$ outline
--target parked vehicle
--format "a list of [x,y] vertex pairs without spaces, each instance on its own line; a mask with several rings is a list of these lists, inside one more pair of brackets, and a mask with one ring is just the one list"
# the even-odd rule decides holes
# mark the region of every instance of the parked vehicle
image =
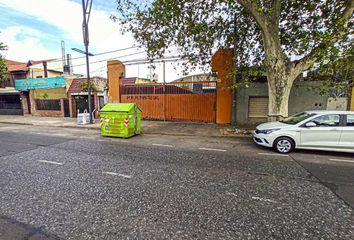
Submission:
[[265,123],[258,126],[254,132],[253,137],[255,143],[262,146],[274,148],[277,152],[286,154],[295,149],[302,149],[323,150],[354,153],[354,111],[306,111],[287,118],[281,121]]

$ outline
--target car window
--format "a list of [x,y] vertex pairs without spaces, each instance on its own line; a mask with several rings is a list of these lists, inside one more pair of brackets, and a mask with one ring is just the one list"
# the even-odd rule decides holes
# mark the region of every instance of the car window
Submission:
[[340,124],[340,116],[335,114],[330,114],[332,115],[323,115],[315,118],[310,121],[314,122],[317,126],[322,127],[326,127],[339,126]]
[[353,126],[354,128],[354,114],[350,115],[347,115],[347,124],[345,125],[349,126]]
[[312,113],[303,112],[298,114],[297,114],[284,119],[280,121],[280,122],[293,125],[297,124],[304,120],[309,118],[315,115],[316,114]]

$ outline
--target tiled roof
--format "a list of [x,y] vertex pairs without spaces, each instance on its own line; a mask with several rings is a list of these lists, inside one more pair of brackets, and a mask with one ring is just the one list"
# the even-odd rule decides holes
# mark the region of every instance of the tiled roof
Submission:
[[[82,78],[77,78],[73,79],[71,84],[68,90],[69,93],[81,93],[82,91],[82,84],[87,81],[87,78],[85,77],[80,77]],[[105,87],[106,87],[107,81],[107,79],[100,77],[92,77],[91,76],[90,81],[93,86],[94,84],[96,89],[98,92],[103,92]]]
[[54,60],[56,59],[47,59],[45,60],[41,60],[37,61],[31,60],[28,61],[27,66],[37,65],[38,64],[42,64],[44,62],[49,62]]
[[28,68],[27,63],[25,63],[9,60],[5,59],[5,62],[8,68],[9,72],[20,71],[28,71]]
[[[52,60],[53,59],[47,60],[40,60],[38,61],[30,60],[27,62],[26,63],[14,61],[12,60],[5,59],[5,61],[9,71],[11,72],[18,71],[28,71],[28,70],[30,66],[40,64],[46,61],[48,62]],[[60,72],[59,70],[58,72]]]
[[69,93],[80,93],[82,88],[81,89],[83,82],[87,79],[83,78],[76,78],[75,80],[74,78],[68,90]]

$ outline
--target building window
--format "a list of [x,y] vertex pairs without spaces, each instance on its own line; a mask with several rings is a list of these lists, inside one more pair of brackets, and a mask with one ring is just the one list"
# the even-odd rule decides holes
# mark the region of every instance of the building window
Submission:
[[38,76],[35,78],[42,78],[42,76]]

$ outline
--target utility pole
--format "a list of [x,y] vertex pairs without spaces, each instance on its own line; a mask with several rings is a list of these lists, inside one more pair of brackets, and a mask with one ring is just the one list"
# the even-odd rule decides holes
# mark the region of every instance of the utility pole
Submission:
[[48,76],[47,61],[43,61],[42,64],[43,64],[44,76],[46,79]]
[[161,61],[163,62],[163,103],[164,117],[164,121],[166,121],[166,74],[165,65],[165,61]]
[[90,79],[89,60],[89,54],[88,50],[89,42],[89,35],[88,26],[91,10],[92,4],[92,0],[82,0],[83,14],[83,26],[82,24],[83,32],[83,38],[85,46],[86,63],[87,69],[87,77],[88,97],[88,105],[90,118],[90,122],[92,125],[93,121],[92,116],[91,95],[91,88]]
[[232,125],[236,125],[237,123],[237,116],[236,107],[237,90],[234,86],[237,82],[237,75],[236,68],[239,67],[238,61],[237,50],[238,45],[237,47],[238,41],[237,43],[238,38],[237,33],[237,16],[235,13],[234,18],[234,33],[235,37],[234,42],[234,59],[233,64],[234,62],[233,77],[232,96],[232,108],[231,115],[232,113],[231,119],[232,117],[231,121]]

